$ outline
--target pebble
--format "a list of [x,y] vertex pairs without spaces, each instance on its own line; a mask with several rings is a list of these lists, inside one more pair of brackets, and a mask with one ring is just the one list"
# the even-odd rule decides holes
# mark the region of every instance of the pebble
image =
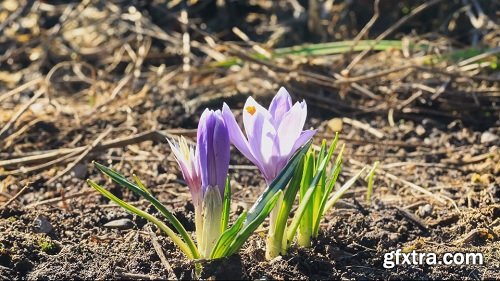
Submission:
[[85,179],[87,175],[87,167],[85,164],[79,163],[73,168],[72,173],[73,176],[79,179]]
[[119,219],[111,221],[105,224],[104,223],[104,227],[115,229],[119,229],[123,230],[132,228],[134,225],[134,224],[131,220],[127,218],[122,218],[124,219]]
[[38,216],[37,216],[33,222],[34,226],[34,231],[38,233],[47,233],[45,234],[52,232],[53,228],[53,227],[49,221],[45,216],[40,215]]
[[498,140],[499,137],[496,135],[490,132],[486,131],[487,132],[482,133],[480,141],[482,144],[487,143],[493,142],[497,140]]
[[418,210],[418,215],[423,218],[424,218],[432,214],[433,208],[433,206],[429,204],[425,204],[425,205],[419,207]]
[[418,125],[415,130],[417,135],[421,136],[425,134],[426,130],[425,129],[422,125]]

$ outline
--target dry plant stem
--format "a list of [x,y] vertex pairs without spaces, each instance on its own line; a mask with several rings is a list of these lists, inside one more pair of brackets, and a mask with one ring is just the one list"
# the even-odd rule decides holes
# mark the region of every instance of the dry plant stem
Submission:
[[177,280],[177,278],[175,274],[166,257],[165,256],[160,244],[159,245],[158,239],[156,235],[149,224],[148,226],[147,224],[146,229],[149,234],[154,248],[161,262],[164,267],[167,274],[167,279],[170,280]]
[[24,191],[28,189],[29,188],[29,184],[27,184],[15,195],[6,202],[0,209],[4,209],[13,202],[20,196],[24,193]]
[[31,208],[36,207],[42,205],[57,203],[67,199],[71,199],[75,198],[92,194],[98,194],[98,192],[93,189],[89,189],[66,195],[61,196],[54,198],[48,199],[41,201],[32,203],[26,206],[25,208]]
[[[9,171],[0,173],[0,176],[37,171],[62,162],[80,153],[88,147],[86,146],[80,146],[82,147],[70,148],[65,148],[53,151],[51,151],[38,155],[28,156],[15,159],[0,161],[0,167],[24,164],[44,163],[38,166],[29,168],[24,168],[13,171]],[[164,141],[166,137],[173,138],[175,134],[184,134],[184,132],[191,132],[188,130],[180,130],[172,129],[174,130],[158,131],[149,131],[125,137],[110,141],[108,141],[94,147],[90,152],[95,152],[104,151],[111,148],[124,147],[128,145],[150,140]],[[194,143],[188,139],[188,143],[192,144]],[[56,158],[56,160],[49,162],[45,162]]]
[[[360,39],[367,33],[376,21],[380,15],[380,11],[379,6],[380,0],[374,0],[373,9],[374,9],[374,13],[372,17],[363,28],[356,36],[353,40],[353,43],[350,49],[349,54],[349,58],[356,45],[358,44]],[[347,67],[342,73],[342,75],[347,77],[352,67]]]
[[409,14],[402,18],[389,28],[378,36],[371,45],[371,46],[363,51],[351,61],[351,62],[346,68],[345,70],[348,74],[352,68],[360,61],[364,58],[364,56],[373,49],[373,47],[409,20],[421,12],[430,7],[444,0],[434,0],[430,1],[424,3],[413,10]]
[[121,268],[117,267],[115,270],[115,272],[114,277],[118,279],[129,280],[156,280],[161,279],[157,276],[142,274],[130,273],[126,272]]
[[64,170],[60,172],[55,176],[47,181],[47,185],[52,183],[60,177],[62,176],[72,169],[82,160],[87,156],[90,151],[94,148],[112,131],[112,127],[108,127],[104,132],[100,134],[92,144],[87,146],[87,148],[81,153],[82,154],[64,169]]
[[428,228],[426,224],[414,215],[405,209],[397,206],[395,206],[400,212],[405,217],[411,221],[416,224],[422,229],[426,231],[428,231]]
[[344,123],[352,125],[354,127],[364,130],[369,133],[373,135],[379,139],[382,139],[384,136],[384,134],[376,129],[372,127],[367,123],[359,122],[361,121],[351,119],[346,117],[342,118],[342,120]]
[[[378,173],[382,174],[381,175],[386,177],[400,182],[407,186],[412,188],[418,191],[419,192],[429,196],[440,203],[444,205],[446,205],[446,200],[442,198],[443,196],[435,194],[415,184],[402,179],[397,176],[382,170],[383,169],[379,169]],[[358,166],[363,167],[363,163],[353,159],[351,159],[348,161]],[[447,199],[451,200],[450,198]]]
[[0,140],[2,140],[9,130],[19,118],[38,98],[42,96],[45,92],[42,88],[35,93],[35,94],[23,107],[19,109],[4,127],[0,131]]
[[0,96],[0,103],[4,100],[13,96],[25,90],[38,84],[44,80],[42,77],[35,79],[25,83],[26,84],[21,85],[18,87],[12,90],[1,95]]

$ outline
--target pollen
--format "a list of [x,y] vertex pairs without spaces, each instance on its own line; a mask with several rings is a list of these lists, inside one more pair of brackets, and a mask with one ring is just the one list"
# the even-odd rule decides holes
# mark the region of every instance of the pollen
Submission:
[[256,107],[254,106],[247,106],[245,109],[250,115],[254,115],[256,111]]

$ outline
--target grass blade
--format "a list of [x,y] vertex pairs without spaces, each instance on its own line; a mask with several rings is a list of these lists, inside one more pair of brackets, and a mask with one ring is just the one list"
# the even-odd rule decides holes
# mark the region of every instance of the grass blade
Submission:
[[376,161],[373,166],[369,172],[367,177],[366,178],[368,182],[366,198],[367,203],[370,203],[373,190],[374,181],[374,177],[379,164],[379,161]]
[[311,198],[316,188],[321,176],[325,169],[328,161],[327,156],[321,162],[318,167],[315,175],[313,179],[310,183],[309,187],[307,191],[304,195],[303,198],[287,231],[287,249],[290,243],[295,235],[295,234],[308,205]]
[[328,201],[325,207],[323,214],[324,215],[338,200],[355,182],[366,169],[366,167],[363,167],[357,174],[346,182],[340,189],[336,191]]
[[222,233],[227,229],[229,218],[230,209],[231,193],[230,183],[229,176],[226,179],[226,183],[225,188],[223,202],[222,218],[221,229],[221,233]]
[[[331,193],[340,173],[342,166],[343,157],[343,153],[345,148],[345,144],[343,144],[341,149],[338,155],[332,168],[331,173],[329,177],[325,192],[323,195],[321,202],[318,209],[318,215],[314,218],[315,220],[313,225],[312,236],[317,237],[319,230],[319,225],[322,218],[324,214],[324,209],[328,200],[329,195]],[[337,142],[338,138],[338,134],[331,147],[332,148],[335,149]],[[331,148],[327,159],[330,159],[333,152]]]
[[182,225],[179,221],[171,212],[167,210],[165,206],[149,193],[127,180],[124,176],[119,173],[96,162],[93,162],[99,170],[110,177],[114,181],[121,186],[125,187],[129,189],[135,193],[143,197],[156,207],[155,208],[161,212],[174,227],[178,232],[187,244],[191,250],[193,254],[194,258],[199,258],[200,254],[196,246],[190,236]]
[[87,180],[87,183],[103,195],[123,208],[131,213],[135,214],[149,221],[157,226],[167,234],[172,240],[189,259],[193,259],[195,258],[189,246],[167,226],[162,222],[155,217],[148,213],[143,211],[128,203],[118,198],[110,192],[100,186],[91,180]]

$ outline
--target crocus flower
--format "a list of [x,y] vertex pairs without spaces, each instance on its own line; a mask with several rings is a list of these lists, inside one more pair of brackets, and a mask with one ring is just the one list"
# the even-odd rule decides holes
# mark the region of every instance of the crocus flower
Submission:
[[209,186],[218,187],[221,197],[224,193],[225,183],[228,171],[230,152],[229,134],[220,110],[215,111],[206,109],[203,113],[200,119],[197,132],[197,141],[196,150],[188,145],[184,137],[179,138],[179,142],[172,142],[168,140],[169,144],[182,172],[184,178],[191,192],[195,205],[200,203]]
[[189,146],[185,138],[181,136],[178,140],[178,142],[168,140],[169,144],[182,173],[185,180],[190,190],[194,206],[197,207],[201,207],[202,200],[201,177],[200,172],[198,155],[197,150],[195,151],[192,146]]
[[194,206],[195,206],[195,216],[196,234],[199,247],[202,257],[208,257],[221,233],[221,219],[226,179],[228,172],[230,153],[230,143],[228,130],[224,121],[220,110],[215,111],[206,109],[203,113],[198,124],[197,135],[197,144],[195,149],[189,146],[184,138],[180,138],[179,142],[175,144],[169,141],[172,150],[191,192]]
[[307,114],[307,106],[305,101],[297,102],[292,106],[292,100],[289,94],[285,88],[281,87],[276,95],[273,99],[268,109],[266,109],[259,104],[251,97],[248,98],[244,106],[243,115],[243,123],[246,134],[246,138],[238,125],[233,114],[227,104],[223,105],[222,115],[229,131],[229,137],[231,141],[239,151],[260,169],[268,185],[274,180],[284,167],[295,151],[308,141],[315,134],[316,130],[303,130]]
[[228,172],[230,153],[230,145],[228,129],[224,121],[220,110],[214,111],[206,109],[203,113],[200,119],[197,132],[197,153],[199,156],[199,163],[200,167],[203,192],[204,195],[208,187],[218,187],[221,195],[223,195]]

